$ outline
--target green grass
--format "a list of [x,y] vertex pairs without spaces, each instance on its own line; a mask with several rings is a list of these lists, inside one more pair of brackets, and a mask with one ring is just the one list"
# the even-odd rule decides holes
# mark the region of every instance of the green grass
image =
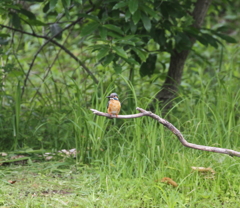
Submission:
[[[186,207],[238,207],[239,203],[239,163],[234,159],[223,155],[218,156],[209,154],[202,157],[189,158],[189,154],[185,153],[177,153],[172,155],[171,160],[165,162],[149,174],[145,174],[140,177],[124,177],[119,175],[117,170],[114,170],[114,165],[111,173],[102,172],[98,165],[84,165],[76,164],[71,160],[63,161],[39,162],[24,166],[14,165],[1,167],[1,175],[0,206],[3,207],[102,207]],[[205,160],[206,164],[211,162],[211,166],[217,172],[214,175],[210,173],[202,174],[192,171],[189,166],[203,164]],[[161,177],[168,176],[175,180],[180,185],[176,188],[161,182]],[[9,184],[8,180],[17,181],[13,184]],[[178,162],[184,159],[184,162]]]
[[[0,157],[0,162],[10,159],[14,155],[22,154],[30,158],[29,163],[24,165],[4,164],[0,165],[0,207],[104,207],[129,207],[138,208],[147,207],[186,208],[219,207],[230,208],[239,207],[240,201],[239,197],[240,193],[239,183],[240,179],[240,159],[226,155],[196,150],[184,147],[170,131],[154,120],[148,117],[124,120],[117,119],[116,123],[111,119],[93,115],[90,108],[106,111],[106,95],[113,91],[118,92],[122,105],[121,114],[127,114],[136,113],[136,106],[148,109],[152,98],[157,92],[157,84],[153,83],[148,87],[141,87],[150,85],[144,80],[135,80],[134,86],[123,76],[114,76],[112,82],[103,80],[97,87],[90,85],[79,85],[76,80],[68,79],[68,91],[60,84],[55,83],[53,88],[46,83],[48,93],[44,94],[43,98],[37,97],[32,100],[27,97],[20,98],[20,85],[14,87],[12,93],[1,97],[0,128],[1,136],[0,145],[1,151],[9,152],[9,157]],[[216,70],[205,67],[199,68],[190,61],[186,66],[186,70],[179,94],[172,108],[165,118],[180,130],[188,142],[204,145],[233,149],[240,152],[240,107],[239,68],[233,64],[239,59],[235,50],[233,59],[221,64],[222,70],[216,74]],[[78,153],[76,159],[61,157],[56,157],[50,161],[36,160],[36,154],[72,148],[77,148]],[[200,173],[192,170],[191,166],[200,167],[211,167],[216,173]],[[177,183],[179,187],[174,187],[160,181],[165,177],[169,177]],[[161,116],[161,109],[156,108],[155,113]],[[17,182],[10,185],[9,180]]]

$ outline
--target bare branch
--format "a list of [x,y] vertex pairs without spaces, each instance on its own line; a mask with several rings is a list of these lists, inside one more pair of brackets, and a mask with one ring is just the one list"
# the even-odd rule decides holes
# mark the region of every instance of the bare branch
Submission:
[[224,154],[228,154],[229,156],[233,156],[240,157],[240,152],[234,151],[235,150],[221,148],[208,146],[200,145],[187,142],[184,138],[180,131],[174,126],[169,122],[155,114],[149,111],[147,111],[141,108],[137,107],[136,109],[141,112],[141,113],[129,115],[125,115],[111,116],[107,113],[105,113],[98,111],[94,109],[90,109],[93,113],[100,116],[104,116],[110,118],[116,118],[123,119],[136,118],[144,116],[148,116],[156,120],[160,123],[162,124],[169,129],[172,133],[176,135],[179,140],[183,145],[187,147],[204,151],[214,152]]

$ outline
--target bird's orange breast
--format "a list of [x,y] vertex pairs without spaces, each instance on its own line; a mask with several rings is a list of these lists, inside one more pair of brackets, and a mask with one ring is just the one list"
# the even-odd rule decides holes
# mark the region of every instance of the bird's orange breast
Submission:
[[120,111],[121,107],[121,103],[117,100],[111,100],[109,101],[108,112],[109,114],[118,115]]

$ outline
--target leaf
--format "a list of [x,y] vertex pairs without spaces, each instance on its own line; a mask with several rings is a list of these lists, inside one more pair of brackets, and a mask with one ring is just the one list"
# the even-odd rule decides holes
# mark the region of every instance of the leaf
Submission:
[[150,34],[151,36],[154,40],[156,42],[161,46],[164,46],[166,44],[166,40],[167,40],[165,36],[165,30],[161,29],[154,28],[152,27]]
[[102,63],[104,67],[105,66],[106,66],[111,63],[112,60],[113,62],[114,57],[115,57],[113,53],[108,54],[104,59]]
[[123,37],[122,40],[127,40],[134,41],[138,40],[136,41],[141,40],[134,35],[127,35]]
[[118,64],[114,63],[113,67],[116,73],[119,74],[122,72],[122,67]]
[[124,34],[121,28],[111,24],[105,24],[107,25],[103,25],[103,27],[118,33],[123,35]]
[[135,25],[133,21],[130,21],[129,23],[131,32],[134,34],[135,33],[137,29],[137,25]]
[[100,35],[102,39],[106,40],[107,39],[107,35],[108,33],[107,29],[103,27],[100,27],[99,30]]
[[56,6],[56,5],[58,2],[58,0],[50,0],[49,7],[50,10],[53,10]]
[[99,23],[97,22],[91,22],[89,23],[84,25],[82,28],[81,33],[80,31],[81,36],[85,36],[89,35],[99,27]]
[[90,48],[94,51],[95,50],[101,50],[101,49],[103,45],[101,44],[96,44],[89,47]]
[[151,8],[145,4],[141,6],[141,9],[147,14],[148,14],[157,20],[161,19],[160,18],[160,17],[157,12],[156,12]]
[[135,46],[135,43],[132,41],[128,40],[120,39],[121,40],[117,42],[120,43],[122,45],[130,45]]
[[206,46],[208,46],[208,41],[203,37],[199,35],[196,37],[198,41],[202,44]]
[[62,37],[62,31],[61,33],[62,29],[58,23],[53,23],[55,24],[50,25],[50,29],[52,37],[55,36],[57,36],[54,38],[61,39]]
[[127,53],[123,50],[124,49],[118,46],[113,46],[113,50],[120,56],[127,59],[128,58]]
[[218,43],[217,39],[212,36],[208,34],[204,34],[206,33],[202,34],[202,35],[207,42],[208,43],[214,47],[217,48],[218,46],[217,41]]
[[74,0],[75,2],[81,4],[82,6],[82,0]]
[[102,48],[99,52],[97,56],[97,59],[100,60],[107,55],[110,49],[110,48],[105,46],[105,47]]
[[131,14],[129,10],[127,10],[125,14],[125,21],[127,22],[131,16]]
[[65,11],[65,13],[67,18],[70,19],[69,11],[70,3],[71,5],[71,0],[62,0],[62,4]]
[[43,12],[46,13],[49,11],[49,1],[48,4],[47,2],[43,8]]
[[150,31],[151,27],[151,22],[148,16],[143,13],[141,17],[144,27],[147,31]]
[[224,25],[219,27],[214,31],[221,32],[227,32],[229,29],[230,28],[225,25]]
[[15,28],[19,28],[20,26],[20,19],[17,13],[12,13],[12,23]]
[[45,26],[46,24],[40,21],[41,20],[33,19],[29,19],[31,20],[26,21],[33,26]]
[[14,78],[12,77],[16,78],[20,76],[23,76],[25,74],[21,71],[13,70],[12,71],[8,73],[8,77],[10,78]]
[[122,37],[122,36],[114,32],[108,31],[108,36],[118,39],[121,39]]
[[[108,22],[111,17],[109,17],[109,15],[107,11],[103,11],[105,12],[101,13],[101,23],[103,23]],[[114,11],[113,13],[115,13]]]
[[79,14],[77,14],[77,16],[87,18],[85,19],[90,19],[96,22],[100,21],[99,20],[98,16],[92,15],[81,13]]
[[129,10],[131,14],[134,14],[138,9],[138,0],[129,0],[128,3]]
[[218,33],[213,33],[222,39],[229,43],[237,43],[236,39],[233,38],[227,35]]
[[189,35],[195,37],[196,39],[199,34],[199,29],[192,26],[188,26],[190,27],[184,29],[185,33],[186,31],[188,35],[189,33]]
[[137,10],[132,17],[133,23],[136,25],[139,21],[141,18],[141,12],[138,10]]
[[123,60],[125,60],[125,61],[131,65],[138,65],[139,67],[139,63],[135,60],[132,58],[128,58]]
[[13,180],[8,180],[9,183],[12,184],[16,183],[16,180],[12,181]]
[[177,183],[170,178],[166,177],[165,177],[161,179],[161,182],[167,182],[168,184],[174,186],[172,187],[176,187],[179,185]]
[[23,0],[21,1],[34,2],[43,2],[45,0]]
[[152,75],[153,75],[155,68],[157,59],[157,55],[155,54],[150,54],[147,59],[146,62],[143,63],[140,68],[140,73],[141,77],[143,77],[147,75],[150,77]]
[[69,8],[71,4],[71,0],[62,0],[62,4],[64,8],[65,9]]
[[133,35],[127,35],[117,41],[117,43],[119,43],[123,45],[123,44],[126,45],[130,45],[135,46],[136,44],[139,40],[140,39]]
[[10,37],[10,34],[2,33],[0,33],[0,37],[7,38],[5,37]]
[[145,62],[147,58],[147,53],[146,52],[141,50],[137,48],[132,48],[132,49],[138,56],[141,60],[143,62]]
[[120,2],[118,2],[118,3],[114,5],[113,10],[115,10],[126,6],[128,4],[126,2],[122,1]]
[[28,17],[30,19],[36,19],[35,13],[34,15],[32,12],[31,12],[25,9],[20,9],[19,12],[24,15]]

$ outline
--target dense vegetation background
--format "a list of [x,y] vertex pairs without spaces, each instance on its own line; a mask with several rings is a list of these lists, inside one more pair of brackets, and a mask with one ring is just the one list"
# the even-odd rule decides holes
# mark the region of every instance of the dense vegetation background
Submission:
[[[45,168],[43,174],[53,174],[56,170],[60,172],[66,165],[71,172],[77,173],[75,167],[79,168],[82,178],[74,177],[74,184],[81,179],[87,190],[81,187],[86,194],[75,200],[78,195],[68,199],[71,206],[103,207],[179,207],[238,207],[240,190],[238,185],[240,166],[239,159],[217,154],[184,148],[173,135],[150,118],[114,121],[92,115],[90,108],[106,111],[107,96],[112,92],[118,93],[122,106],[121,114],[136,113],[135,107],[150,109],[155,113],[163,116],[178,128],[189,142],[232,149],[240,151],[240,118],[240,113],[239,24],[238,2],[223,0],[213,0],[207,9],[203,24],[195,25],[195,10],[198,3],[200,8],[206,1],[185,0],[181,1],[144,1],[130,0],[126,1],[34,0],[17,1],[1,0],[0,5],[0,25],[2,29],[0,35],[1,86],[0,103],[0,150],[14,154],[22,151],[27,154],[53,152],[63,149],[76,148],[78,152],[74,167],[71,162]],[[214,172],[202,174],[191,172],[191,166],[201,166],[214,168]],[[175,189],[160,182],[162,177],[171,177],[180,185]],[[35,200],[29,199],[29,206],[37,207]],[[71,187],[72,191],[79,192],[80,187]],[[6,188],[0,194],[6,194],[10,190]],[[8,197],[0,204],[7,205]],[[50,207],[49,202],[45,201],[45,206]],[[91,194],[98,194],[95,199]],[[101,202],[96,199],[101,198]]]

